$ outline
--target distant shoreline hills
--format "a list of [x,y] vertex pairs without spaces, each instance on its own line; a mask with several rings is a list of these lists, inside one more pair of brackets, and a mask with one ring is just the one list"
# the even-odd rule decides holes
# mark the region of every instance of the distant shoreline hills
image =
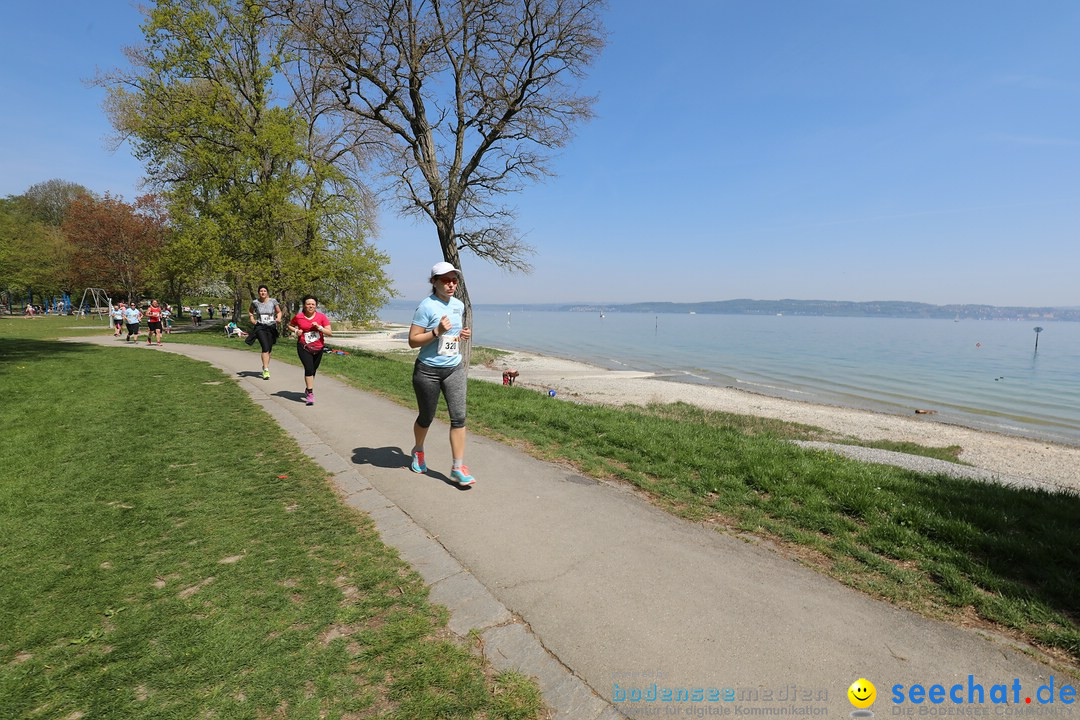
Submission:
[[905,301],[875,301],[863,302],[816,300],[763,300],[736,299],[732,300],[690,303],[654,302],[603,305],[597,304],[541,305],[499,305],[508,309],[527,307],[531,309],[577,312],[612,313],[776,315],[811,316],[909,318],[934,319],[1080,321],[1080,307],[1006,307],[970,304],[937,305]]

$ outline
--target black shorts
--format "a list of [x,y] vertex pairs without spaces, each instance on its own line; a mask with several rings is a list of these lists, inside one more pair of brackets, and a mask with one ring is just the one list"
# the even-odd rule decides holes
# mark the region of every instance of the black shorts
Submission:
[[271,352],[273,346],[276,342],[279,336],[279,332],[276,325],[257,324],[254,329],[253,333],[257,340],[260,344],[262,352],[267,353]]
[[140,328],[139,323],[127,323],[127,331],[129,335],[135,334],[139,334]]
[[148,323],[148,329],[150,332],[157,331],[162,331],[162,322],[154,322],[152,321]]

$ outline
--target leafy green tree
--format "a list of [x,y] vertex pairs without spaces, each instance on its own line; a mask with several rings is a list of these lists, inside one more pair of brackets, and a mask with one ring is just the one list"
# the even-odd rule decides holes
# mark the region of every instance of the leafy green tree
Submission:
[[24,273],[26,266],[25,260],[31,248],[39,244],[33,236],[37,232],[31,219],[24,212],[20,212],[23,208],[14,198],[0,199],[0,289],[3,293],[3,303],[10,314],[13,300],[27,289],[29,280]]
[[4,303],[10,312],[13,299],[36,295],[42,300],[73,288],[70,270],[71,245],[60,229],[43,222],[35,216],[34,209],[24,196],[0,199],[0,287],[5,293]]
[[81,195],[90,194],[89,190],[80,184],[60,179],[52,179],[47,181],[33,185],[19,198],[26,204],[33,218],[47,225],[58,227],[62,225],[68,209],[73,201]]
[[[145,48],[129,51],[132,70],[102,78],[109,91],[105,107],[121,137],[131,142],[136,156],[147,163],[149,178],[167,197],[176,235],[163,251],[165,276],[177,283],[193,283],[213,273],[229,282],[237,307],[264,281],[288,304],[307,291],[329,295],[330,278],[345,276],[334,295],[367,292],[370,302],[356,308],[355,315],[370,319],[389,296],[389,281],[381,268],[387,260],[369,247],[362,236],[345,234],[341,228],[358,228],[349,222],[358,190],[331,158],[318,156],[311,130],[294,95],[276,96],[274,82],[285,76],[284,29],[254,0],[160,0],[146,10]],[[341,262],[375,261],[342,269]]]

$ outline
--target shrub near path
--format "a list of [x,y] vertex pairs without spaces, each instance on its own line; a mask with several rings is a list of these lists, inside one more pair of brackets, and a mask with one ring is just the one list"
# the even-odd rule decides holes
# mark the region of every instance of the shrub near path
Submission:
[[210,367],[172,354],[15,338],[14,320],[0,323],[0,425],[0,548],[0,717],[51,718],[300,718],[383,717],[406,718],[528,718],[544,716],[535,685],[514,674],[495,675],[445,630],[444,610],[427,604],[424,584],[379,540],[370,520],[341,506],[320,470],[235,384]]

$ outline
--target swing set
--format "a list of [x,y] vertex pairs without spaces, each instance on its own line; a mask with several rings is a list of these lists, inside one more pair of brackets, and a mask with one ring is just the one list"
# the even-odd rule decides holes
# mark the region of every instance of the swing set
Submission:
[[[80,316],[95,315],[100,319],[104,319],[108,325],[110,318],[110,314],[112,306],[112,301],[104,289],[98,288],[85,288],[81,301],[80,300],[78,313]],[[86,303],[89,295],[92,304]]]

